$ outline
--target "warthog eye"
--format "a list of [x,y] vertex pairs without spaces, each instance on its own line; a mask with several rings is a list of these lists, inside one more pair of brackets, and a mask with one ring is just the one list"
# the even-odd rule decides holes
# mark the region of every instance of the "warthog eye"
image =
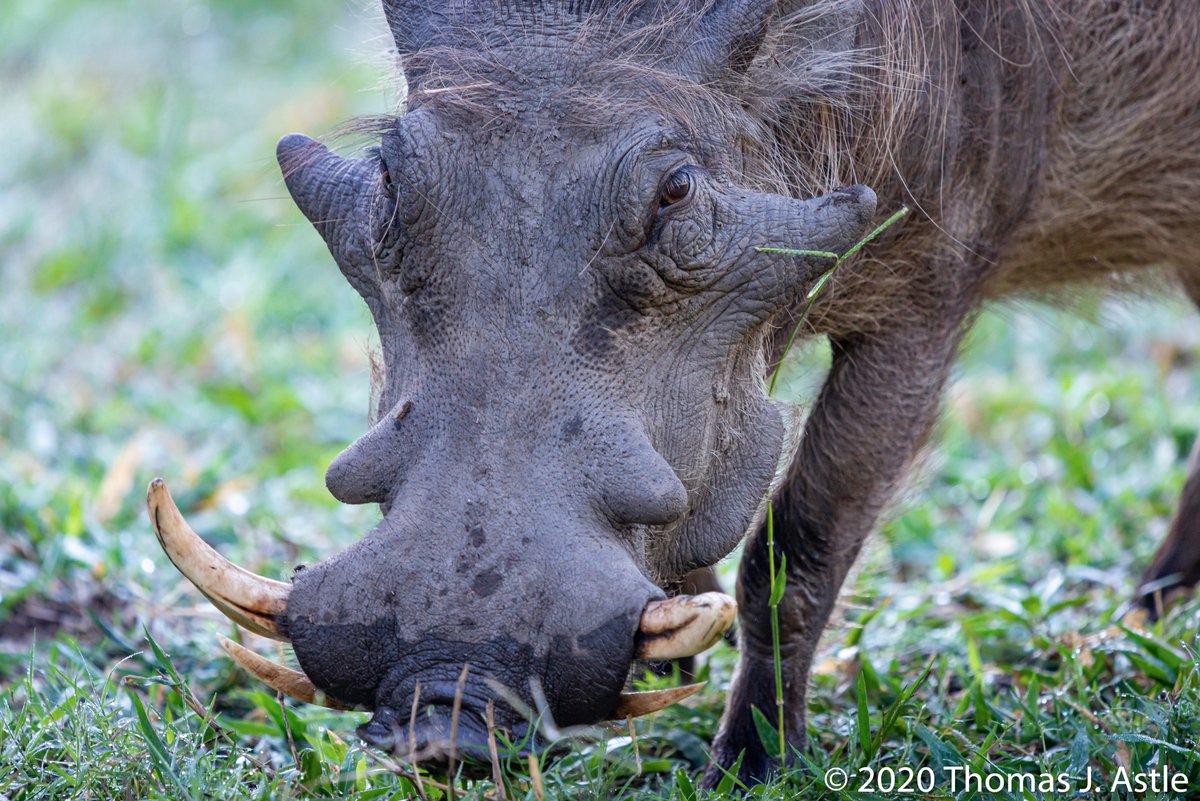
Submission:
[[661,209],[681,202],[689,197],[692,191],[693,184],[690,172],[686,167],[674,171],[667,178],[662,187],[659,199]]

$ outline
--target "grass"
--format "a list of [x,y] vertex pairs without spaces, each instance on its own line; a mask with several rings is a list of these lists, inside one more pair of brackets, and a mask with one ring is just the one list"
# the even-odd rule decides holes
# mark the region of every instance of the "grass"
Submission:
[[[417,791],[412,775],[360,746],[351,733],[363,716],[283,704],[233,668],[214,643],[231,629],[171,568],[153,543],[141,495],[150,477],[165,473],[192,524],[232,559],[270,576],[333,553],[371,525],[375,511],[337,505],[323,489],[323,467],[366,426],[370,317],[282,191],[271,155],[276,137],[290,130],[328,131],[347,117],[391,107],[383,68],[355,55],[383,52],[371,16],[315,0],[146,4],[18,1],[0,28],[0,104],[8,155],[0,163],[0,656],[0,798],[406,798]],[[1189,602],[1146,631],[1121,627],[1119,613],[1168,522],[1200,415],[1195,374],[1200,324],[1185,306],[1095,302],[1079,318],[1037,309],[1002,309],[983,315],[966,348],[927,469],[863,559],[823,644],[809,695],[811,749],[803,765],[752,795],[770,798],[844,799],[868,796],[825,786],[826,770],[932,769],[938,784],[926,797],[1039,798],[1037,792],[949,793],[948,780],[965,768],[1020,773],[1136,770],[1167,766],[1200,788],[1196,638],[1200,604]],[[696,702],[665,711],[630,734],[622,728],[541,767],[536,784],[527,762],[507,759],[507,797],[693,799],[735,656],[722,647],[706,663],[710,687]],[[828,355],[816,344],[797,354],[778,391],[810,397]],[[460,780],[461,797],[490,798],[491,782]],[[429,798],[443,797],[442,777],[423,775],[420,783]]]

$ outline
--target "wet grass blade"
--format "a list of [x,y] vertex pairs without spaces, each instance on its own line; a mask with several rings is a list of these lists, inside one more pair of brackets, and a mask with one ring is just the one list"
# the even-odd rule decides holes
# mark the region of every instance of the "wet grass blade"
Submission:
[[174,785],[183,796],[190,801],[194,801],[194,798],[174,770],[169,752],[155,729],[139,696],[132,686],[127,686],[127,692],[133,706],[138,721],[138,725],[146,744],[148,753],[156,768],[162,781]]
[[859,743],[862,753],[862,759],[864,764],[870,761],[873,754],[870,720],[865,674],[860,671],[856,683],[857,713],[857,724]]

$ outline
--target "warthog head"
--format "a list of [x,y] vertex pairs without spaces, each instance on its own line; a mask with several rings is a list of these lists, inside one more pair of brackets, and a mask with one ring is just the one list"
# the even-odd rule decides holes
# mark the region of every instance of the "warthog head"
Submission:
[[770,2],[621,4],[453,1],[432,12],[424,2],[387,2],[387,17],[405,66],[405,112],[377,123],[378,143],[361,158],[345,159],[300,134],[283,137],[277,151],[289,191],[368,306],[379,331],[384,369],[377,422],[328,467],[327,488],[344,503],[381,505],[383,520],[366,537],[327,561],[297,572],[290,586],[239,572],[191,537],[161,484],[152,485],[150,502],[159,535],[174,560],[222,610],[249,629],[292,641],[303,674],[271,666],[232,646],[241,663],[294,695],[375,711],[360,733],[372,742],[418,753],[446,752],[452,727],[461,753],[485,747],[484,706],[494,700],[497,725],[522,730],[521,706],[549,713],[559,725],[589,723],[652,709],[675,696],[639,700],[621,693],[635,659],[683,656],[709,646],[733,618],[733,602],[720,594],[667,599],[685,573],[723,558],[762,514],[769,491],[791,454],[792,411],[765,396],[765,334],[831,264],[827,259],[762,253],[755,247],[792,247],[843,253],[864,233],[876,205],[873,193],[861,185],[809,200],[754,191],[768,155],[747,144],[764,138],[735,92],[764,32]]

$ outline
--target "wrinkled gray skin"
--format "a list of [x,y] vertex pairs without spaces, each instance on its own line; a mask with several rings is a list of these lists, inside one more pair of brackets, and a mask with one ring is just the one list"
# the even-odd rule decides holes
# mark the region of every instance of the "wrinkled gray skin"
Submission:
[[[373,742],[405,748],[413,692],[434,709],[418,718],[417,752],[431,750],[446,736],[457,676],[470,663],[458,738],[460,751],[482,747],[481,713],[497,682],[534,709],[539,685],[557,725],[596,722],[612,711],[632,664],[640,612],[690,571],[725,556],[757,517],[781,461],[789,412],[766,398],[762,384],[764,325],[811,286],[830,261],[756,253],[755,245],[843,252],[866,232],[876,199],[864,186],[805,201],[739,188],[733,129],[704,131],[717,142],[698,144],[686,118],[673,118],[650,96],[633,109],[584,106],[605,88],[586,73],[594,54],[583,51],[567,62],[553,49],[556,32],[545,30],[502,49],[503,69],[578,81],[579,97],[548,98],[541,79],[516,88],[502,117],[473,117],[417,103],[385,128],[375,156],[347,162],[298,135],[284,138],[277,149],[290,191],[326,240],[340,267],[369,304],[380,333],[385,369],[378,424],[329,468],[326,484],[345,503],[382,503],[385,518],[373,532],[340,555],[296,574],[285,621],[302,669],[329,696],[377,711],[362,733]],[[673,173],[691,184],[685,199],[663,207],[663,185]],[[522,721],[505,702],[496,704],[502,724],[520,731]]]
[[[1200,170],[1195,70],[1159,80],[1154,59],[1191,59],[1200,13],[1180,4],[1165,18],[1113,12],[1108,3],[1072,0],[1056,12],[1030,4],[826,0],[785,4],[748,0],[605,3],[384,2],[409,85],[405,114],[380,121],[378,150],[348,161],[295,134],[278,144],[287,186],[371,311],[379,330],[385,370],[378,423],[329,467],[327,485],[343,502],[381,504],[383,522],[348,551],[296,574],[285,623],[304,672],[331,697],[376,710],[363,736],[407,754],[410,709],[419,683],[416,752],[444,750],[456,677],[470,663],[457,747],[466,754],[483,748],[482,708],[494,699],[500,726],[523,728],[501,690],[536,708],[538,687],[557,724],[595,722],[610,713],[632,664],[641,608],[675,589],[688,571],[714,563],[751,531],[739,577],[742,655],[713,757],[754,780],[772,768],[753,727],[753,706],[774,720],[766,542],[758,522],[777,478],[777,557],[787,556],[788,591],[781,606],[787,737],[792,748],[805,746],[804,689],[812,652],[850,565],[934,421],[940,391],[965,326],[983,299],[1102,278],[1152,263],[1176,272],[1199,298],[1196,266],[1178,255],[1200,251]],[[853,179],[874,185],[889,212],[908,201],[920,212],[839,274],[809,327],[832,341],[833,367],[793,461],[788,410],[765,398],[764,375],[827,260],[756,253],[756,245],[844,252],[870,228],[876,195]],[[1197,570],[1196,514],[1179,517],[1154,576]],[[1184,489],[1200,509],[1200,478]]]

